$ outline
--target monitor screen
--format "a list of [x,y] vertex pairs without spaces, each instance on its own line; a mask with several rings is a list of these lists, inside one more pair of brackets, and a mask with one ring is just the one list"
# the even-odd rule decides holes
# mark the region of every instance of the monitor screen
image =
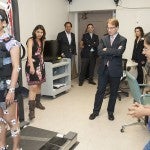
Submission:
[[49,40],[45,41],[43,56],[44,58],[44,61],[48,61],[55,60],[60,56],[58,49],[58,44],[57,40]]

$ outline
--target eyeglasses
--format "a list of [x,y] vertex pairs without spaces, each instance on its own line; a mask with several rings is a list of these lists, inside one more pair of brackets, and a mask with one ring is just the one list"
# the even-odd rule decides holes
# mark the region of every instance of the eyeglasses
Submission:
[[107,30],[112,30],[116,28],[117,27],[107,27]]
[[144,51],[150,50],[149,48],[143,48]]

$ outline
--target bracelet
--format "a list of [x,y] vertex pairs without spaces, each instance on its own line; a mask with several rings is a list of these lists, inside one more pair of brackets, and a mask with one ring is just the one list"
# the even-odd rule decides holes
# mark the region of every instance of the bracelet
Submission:
[[15,92],[15,88],[9,88],[9,93],[14,93]]

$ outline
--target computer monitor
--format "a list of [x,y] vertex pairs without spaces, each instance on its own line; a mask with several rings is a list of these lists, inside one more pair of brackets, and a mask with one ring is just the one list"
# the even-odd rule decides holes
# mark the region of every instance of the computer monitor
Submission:
[[44,58],[44,61],[48,62],[46,61],[48,61],[52,62],[56,60],[57,60],[60,55],[60,53],[58,49],[58,44],[57,40],[49,40],[45,41],[43,56]]

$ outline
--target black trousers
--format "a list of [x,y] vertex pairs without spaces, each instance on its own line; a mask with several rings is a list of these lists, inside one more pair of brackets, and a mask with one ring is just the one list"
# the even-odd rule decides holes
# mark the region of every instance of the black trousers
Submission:
[[142,64],[140,63],[138,63],[137,68],[137,80],[139,84],[143,84],[143,73]]
[[86,77],[87,73],[87,70],[89,70],[88,74],[89,80],[90,81],[92,81],[93,80],[94,72],[96,61],[96,59],[94,55],[92,54],[94,53],[90,53],[90,54],[89,58],[81,58],[81,69],[79,77],[79,82],[83,82]]
[[118,90],[120,82],[120,77],[111,77],[109,73],[109,71],[107,67],[105,67],[104,73],[101,77],[100,75],[98,79],[98,84],[97,91],[95,96],[95,100],[94,105],[93,113],[99,114],[99,112],[101,108],[103,101],[104,96],[107,84],[108,82],[110,85],[110,95],[108,104],[107,108],[107,112],[109,113],[113,113],[115,108],[115,106],[117,95]]

